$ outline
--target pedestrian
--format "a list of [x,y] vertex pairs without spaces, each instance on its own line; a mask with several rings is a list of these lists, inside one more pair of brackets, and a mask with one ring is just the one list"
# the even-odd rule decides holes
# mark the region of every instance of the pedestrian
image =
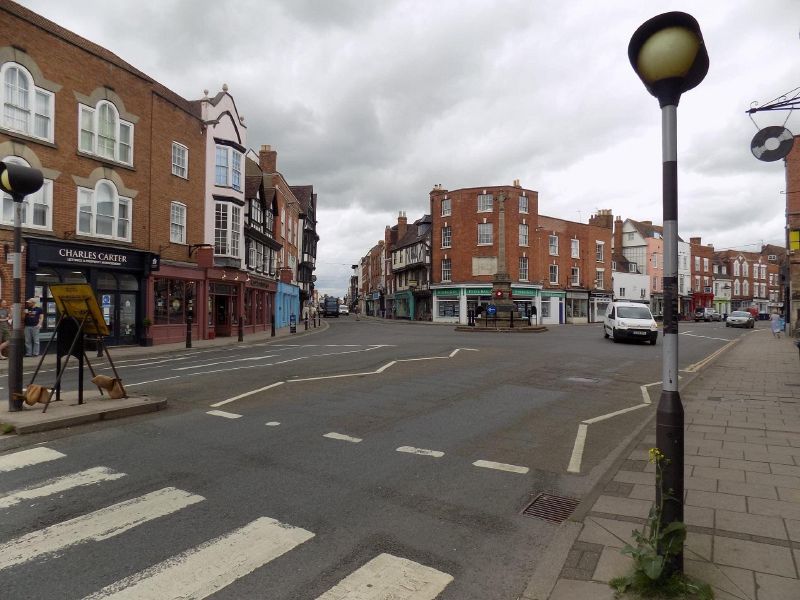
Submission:
[[773,312],[771,316],[771,330],[775,338],[780,339],[780,333],[782,328],[781,323],[781,317],[777,312]]
[[39,334],[43,320],[43,311],[38,305],[38,299],[34,297],[27,299],[24,320],[25,357],[36,356],[39,354]]
[[11,325],[11,313],[8,307],[8,302],[4,299],[0,301],[0,360],[6,360],[7,358],[5,352],[10,343]]

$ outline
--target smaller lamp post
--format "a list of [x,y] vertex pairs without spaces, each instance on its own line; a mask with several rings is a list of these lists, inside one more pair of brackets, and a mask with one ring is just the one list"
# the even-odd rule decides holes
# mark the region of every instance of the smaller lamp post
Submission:
[[[661,520],[662,530],[670,523],[683,520],[684,466],[684,415],[678,385],[678,241],[677,146],[677,131],[676,110],[682,93],[696,87],[704,78],[709,68],[709,59],[698,23],[692,16],[681,12],[671,12],[656,16],[642,24],[632,36],[628,49],[629,60],[648,91],[658,99],[662,112],[662,156],[663,160],[662,187],[664,251],[663,287],[664,293],[662,389],[657,410],[656,443],[664,458],[660,485],[656,487],[656,504],[662,506]],[[666,568],[675,571],[683,571],[683,555],[682,550]]]
[[9,369],[8,374],[9,412],[22,410],[22,361],[24,345],[24,332],[21,313],[22,301],[21,274],[21,217],[22,203],[25,197],[39,190],[43,184],[43,174],[39,170],[8,162],[0,161],[0,189],[11,195],[14,203],[14,223],[13,252],[11,257],[13,266],[13,278],[12,333],[9,346]]

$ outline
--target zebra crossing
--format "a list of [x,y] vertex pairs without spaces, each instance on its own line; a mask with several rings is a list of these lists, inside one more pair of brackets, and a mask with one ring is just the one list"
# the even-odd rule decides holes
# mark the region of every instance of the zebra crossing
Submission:
[[[243,526],[187,549],[145,569],[131,574],[86,596],[85,600],[134,600],[200,599],[208,597],[316,537],[314,532],[264,516],[259,516]],[[204,496],[174,487],[164,487],[47,526],[8,540],[0,540],[0,577],[10,569],[35,561],[53,561],[69,555],[70,551],[83,545],[114,539],[124,545],[123,535],[132,529],[158,523],[160,519],[204,502]],[[400,556],[381,553],[350,573],[315,600],[432,600],[438,597],[453,580],[451,575]],[[18,489],[0,493],[0,520],[13,519],[15,507],[33,499],[40,503],[54,502],[78,488],[96,487],[128,476],[104,466],[97,466],[70,473],[65,473]],[[4,474],[48,463],[61,467],[69,464],[69,457],[44,445],[0,456],[0,485]],[[165,526],[158,524],[162,534]]]

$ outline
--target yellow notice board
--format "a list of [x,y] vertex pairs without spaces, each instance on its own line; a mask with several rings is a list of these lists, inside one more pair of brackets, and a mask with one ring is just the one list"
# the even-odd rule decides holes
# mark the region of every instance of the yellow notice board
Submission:
[[92,287],[88,284],[51,284],[49,288],[59,313],[65,315],[73,317],[80,322],[85,319],[83,330],[86,334],[109,336],[109,331]]

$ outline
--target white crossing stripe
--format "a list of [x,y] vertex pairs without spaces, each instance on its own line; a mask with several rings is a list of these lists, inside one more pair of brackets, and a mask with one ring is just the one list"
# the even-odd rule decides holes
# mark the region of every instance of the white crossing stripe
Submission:
[[222,417],[230,419],[234,419],[241,418],[242,415],[234,413],[218,410],[212,410],[205,413],[210,415]]
[[514,465],[483,460],[479,460],[473,463],[474,466],[479,467],[499,470],[516,473],[525,474],[529,472],[529,468],[527,467]]
[[99,541],[116,536],[145,522],[176,512],[189,505],[203,501],[203,497],[171,487],[167,487],[145,495],[103,508],[88,514],[35,531],[0,545],[0,570],[12,566],[61,551],[71,546],[88,541]]
[[18,452],[8,455],[0,456],[0,472],[6,472],[58,459],[66,455],[52,449],[45,447],[37,447],[31,449]]
[[401,452],[422,455],[430,456],[438,458],[444,456],[444,452],[433,450],[424,449],[407,446],[401,446],[396,449],[396,451]]
[[317,600],[432,600],[438,596],[453,579],[451,575],[406,559],[387,554],[381,554],[351,574],[332,588],[317,598]]
[[276,427],[280,425],[280,422],[275,421],[272,421],[268,422],[264,425],[271,427]]
[[124,477],[124,473],[117,472],[105,467],[96,467],[87,470],[52,479],[36,486],[13,491],[7,494],[0,495],[0,508],[7,508],[26,500],[30,500],[45,497],[79,487],[91,485],[105,481],[115,480]]
[[351,437],[347,435],[334,432],[330,432],[323,435],[323,437],[354,443],[358,443],[362,441],[362,438]]
[[118,600],[162,600],[168,598],[190,598],[197,600],[208,597],[238,579],[312,538],[315,534],[301,528],[293,527],[266,517],[262,517],[230,533],[207,542],[136,574],[112,584],[89,596],[85,600],[113,599]]

